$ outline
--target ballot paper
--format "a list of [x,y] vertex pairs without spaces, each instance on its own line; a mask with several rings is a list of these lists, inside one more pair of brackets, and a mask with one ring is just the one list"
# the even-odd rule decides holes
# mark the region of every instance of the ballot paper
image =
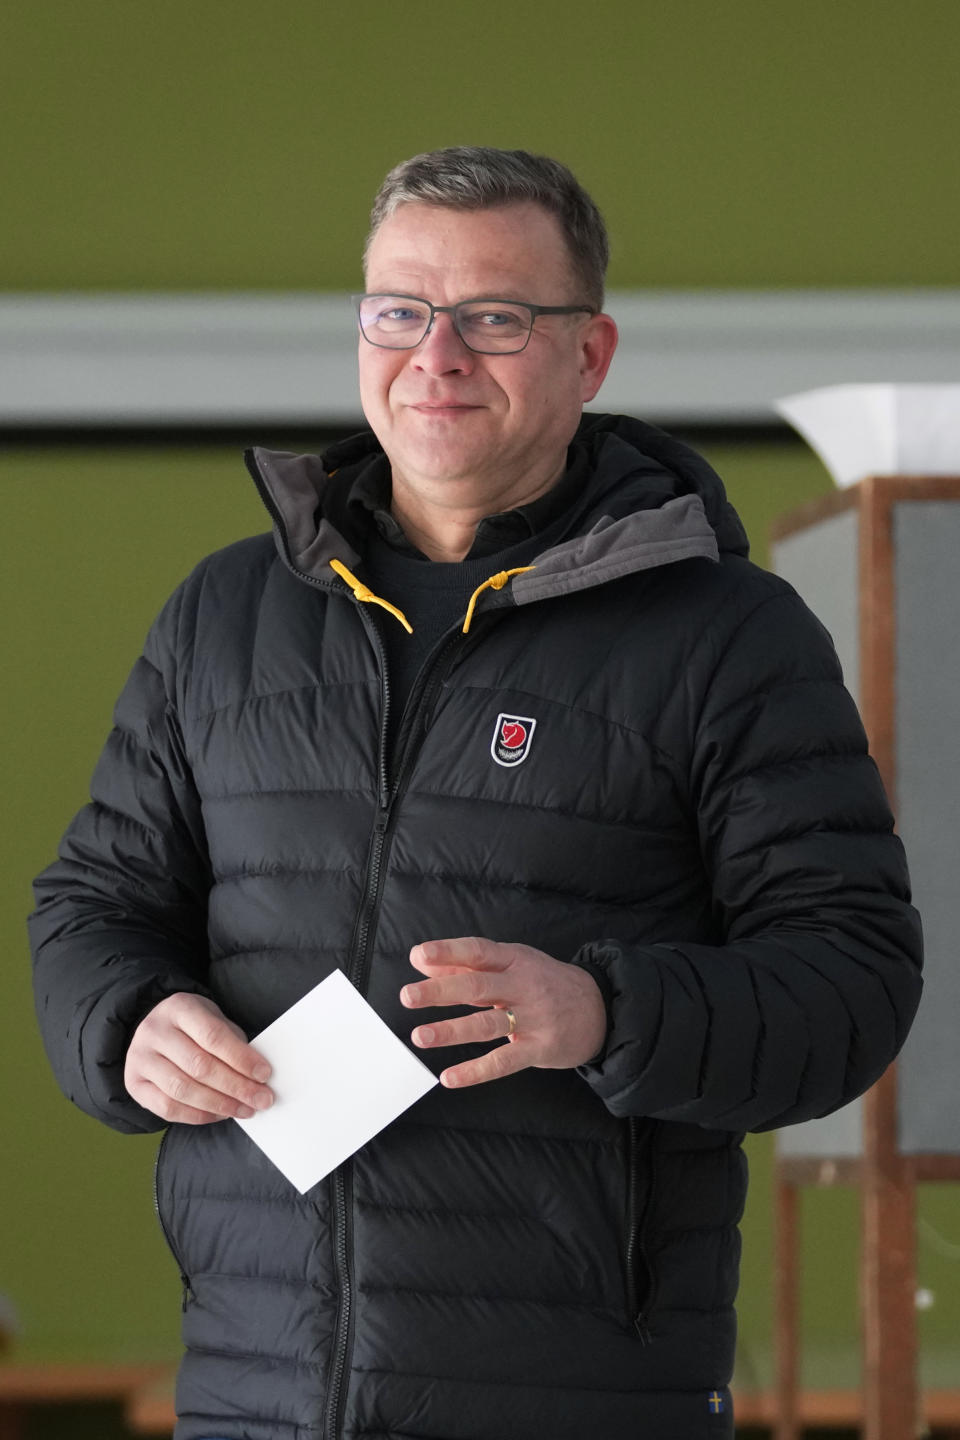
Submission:
[[960,383],[840,384],[788,396],[774,402],[775,409],[794,426],[821,458],[839,487],[849,486],[869,475],[960,475]]
[[250,1042],[271,1064],[273,1072],[268,1082],[276,1097],[271,1108],[236,1122],[302,1194],[311,1188],[439,1082],[425,1064],[397,1038],[340,970],[335,970]]

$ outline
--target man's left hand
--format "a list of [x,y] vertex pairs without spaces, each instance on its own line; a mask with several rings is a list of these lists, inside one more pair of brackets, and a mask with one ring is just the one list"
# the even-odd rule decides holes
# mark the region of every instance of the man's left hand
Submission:
[[[412,1043],[423,1049],[456,1044],[475,1044],[510,1038],[512,1044],[498,1044],[481,1057],[447,1068],[440,1076],[441,1083],[450,1088],[467,1086],[506,1076],[526,1068],[574,1068],[591,1060],[603,1047],[607,1026],[606,1008],[597,982],[582,967],[561,962],[527,945],[494,942],[480,937],[430,941],[415,946],[410,953],[411,964],[429,978],[403,987],[399,998],[408,1009],[453,1006],[476,1006],[475,1014],[420,1025],[412,1031]],[[511,1035],[511,1014],[515,1030]]]

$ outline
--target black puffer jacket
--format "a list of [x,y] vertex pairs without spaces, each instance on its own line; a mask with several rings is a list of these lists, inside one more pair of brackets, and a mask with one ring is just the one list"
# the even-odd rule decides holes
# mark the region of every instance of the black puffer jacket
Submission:
[[[746,1185],[739,1133],[825,1113],[875,1080],[902,1042],[919,995],[919,938],[899,842],[829,639],[788,586],[746,561],[743,533],[712,470],[683,447],[637,422],[600,417],[582,427],[594,481],[571,517],[570,537],[502,589],[483,591],[469,633],[448,635],[412,695],[390,769],[383,760],[385,681],[376,621],[328,563],[361,564],[344,499],[361,446],[339,453],[333,480],[316,458],[254,452],[252,463],[277,532],[230,547],[202,564],[167,604],[120,700],[89,805],[70,827],[57,862],[38,880],[34,931],[39,1019],[62,1087],[87,1112],[124,1131],[160,1128],[124,1091],[121,1066],[132,1029],[159,998],[182,989],[209,994],[252,1035],[339,965],[402,1037],[414,1023],[397,1000],[417,940],[471,934],[530,944],[599,973],[612,1019],[604,1055],[581,1072],[531,1071],[467,1091],[434,1090],[316,1189],[301,1198],[233,1122],[168,1130],[158,1168],[159,1211],[187,1284],[177,1438],[481,1440],[688,1440],[729,1435],[739,1219]],[[490,746],[501,715],[537,721],[521,764],[498,764]],[[463,1056],[426,1052],[437,1069]]]

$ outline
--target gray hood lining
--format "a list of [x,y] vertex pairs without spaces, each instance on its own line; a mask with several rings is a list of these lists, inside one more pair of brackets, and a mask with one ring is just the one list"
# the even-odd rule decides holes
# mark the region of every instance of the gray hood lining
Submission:
[[699,495],[684,495],[671,500],[656,509],[639,511],[617,520],[605,515],[586,534],[544,553],[535,563],[535,569],[512,580],[512,595],[516,604],[523,604],[584,589],[642,570],[697,557],[718,562],[719,550],[716,535],[708,520]]
[[274,520],[274,530],[278,548],[296,569],[315,578],[330,579],[329,560],[335,557],[352,570],[360,563],[360,555],[327,520],[317,518],[321,487],[328,476],[318,457],[283,453],[257,448],[253,452],[260,475],[276,510],[282,518],[283,529]]

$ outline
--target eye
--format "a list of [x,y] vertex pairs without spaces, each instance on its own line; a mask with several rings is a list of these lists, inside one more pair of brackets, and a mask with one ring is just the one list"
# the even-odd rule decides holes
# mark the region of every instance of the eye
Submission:
[[377,322],[395,322],[400,323],[420,318],[419,313],[415,310],[408,306],[396,306],[380,312],[377,317]]
[[501,328],[508,325],[517,323],[517,315],[509,312],[495,311],[489,311],[476,314],[471,318],[477,323],[490,328]]
[[363,325],[367,328],[374,328],[382,332],[400,332],[408,329],[412,330],[426,325],[429,313],[428,307],[406,297],[390,296],[377,297],[365,301],[362,310]]
[[529,328],[530,320],[529,312],[519,307],[495,304],[480,303],[462,307],[460,314],[460,325],[475,334],[482,332],[489,335],[492,331],[499,336],[514,337],[524,334]]

